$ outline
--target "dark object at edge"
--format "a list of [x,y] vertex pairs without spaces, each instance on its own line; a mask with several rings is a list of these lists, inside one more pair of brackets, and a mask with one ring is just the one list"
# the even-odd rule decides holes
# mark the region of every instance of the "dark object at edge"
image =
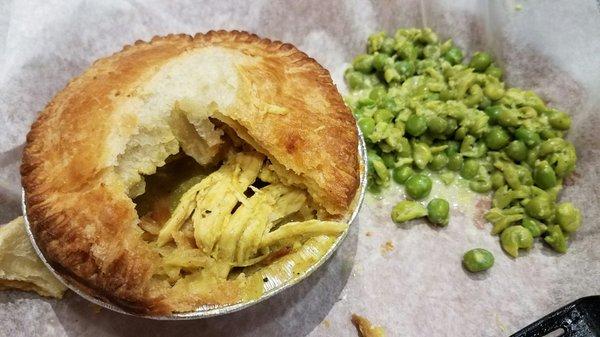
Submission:
[[573,337],[600,337],[600,295],[581,298],[549,314],[512,335],[510,337],[542,337],[557,330],[562,329],[562,333],[555,332],[550,336]]

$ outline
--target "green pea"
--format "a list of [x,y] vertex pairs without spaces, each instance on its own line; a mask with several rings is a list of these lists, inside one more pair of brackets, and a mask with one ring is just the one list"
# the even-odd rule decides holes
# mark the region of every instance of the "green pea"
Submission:
[[456,175],[452,172],[445,172],[441,174],[440,173],[439,177],[442,182],[446,185],[450,185],[451,183],[455,181]]
[[520,116],[518,110],[514,109],[505,109],[501,110],[498,116],[498,124],[499,124],[505,127],[517,127],[521,123],[519,118]]
[[387,35],[385,31],[381,31],[370,35],[368,38],[368,43],[367,50],[368,48],[368,53],[373,53],[379,50],[380,49],[384,39],[385,39]]
[[405,165],[403,166],[394,168],[393,172],[392,173],[392,177],[396,183],[400,184],[404,184],[408,178],[414,174],[414,172],[413,168],[409,165]]
[[480,165],[478,161],[473,159],[468,159],[463,163],[460,174],[463,178],[468,180],[472,179],[476,176],[479,171],[479,167]]
[[448,161],[447,165],[448,169],[452,170],[453,171],[459,171],[461,168],[463,164],[463,156],[459,153],[454,153],[448,156]]
[[432,182],[430,178],[422,174],[414,174],[406,180],[405,184],[406,192],[411,198],[416,199],[421,199],[426,197],[430,193],[432,186]]
[[414,62],[403,60],[405,61],[399,61],[394,64],[395,69],[398,73],[406,78],[412,76],[415,72],[415,67],[413,63]]
[[427,125],[427,130],[433,134],[435,135],[439,135],[443,134],[446,130],[448,122],[444,118],[437,116],[433,116],[429,118]]
[[505,186],[506,183],[504,177],[503,173],[499,171],[496,171],[492,173],[490,179],[491,179],[492,187],[495,190],[499,189],[500,187]]
[[368,158],[369,172],[371,172],[372,176],[377,184],[385,186],[389,185],[390,175],[389,171],[385,165],[382,158],[372,151],[368,153]]
[[362,108],[369,107],[367,108],[373,107],[376,103],[375,101],[367,97],[363,98],[361,98],[357,103],[357,108]]
[[434,198],[428,203],[427,208],[427,215],[430,222],[439,226],[446,226],[449,221],[449,204],[446,200],[439,198]]
[[379,74],[373,73],[372,74],[366,75],[365,76],[367,79],[368,83],[367,87],[371,87],[377,85],[383,85],[383,83],[380,79],[378,75]]
[[480,104],[484,96],[483,94],[483,90],[481,88],[478,84],[475,84],[470,87],[468,91],[469,95],[462,100],[465,105],[469,107],[475,107]]
[[445,101],[453,100],[456,99],[457,95],[457,94],[456,90],[445,88],[440,93],[440,97],[439,95],[440,100]]
[[495,207],[488,211],[485,215],[485,219],[489,221],[494,225],[492,229],[491,234],[495,235],[501,233],[505,229],[510,226],[514,223],[523,219],[523,209],[520,207],[513,207],[506,209],[501,210]]
[[461,151],[461,154],[466,157],[475,158],[480,158],[484,156],[487,152],[487,147],[484,141],[478,141],[473,144],[471,149],[465,152]]
[[417,36],[417,41],[427,44],[437,44],[438,42],[438,37],[436,33],[429,28],[423,28]]
[[394,53],[395,42],[394,38],[390,37],[386,37],[382,42],[381,46],[380,47],[380,52],[390,55]]
[[549,122],[552,127],[559,130],[567,130],[570,128],[571,124],[571,119],[569,115],[564,112],[560,111],[555,111],[549,118]]
[[417,48],[411,43],[410,42],[406,42],[396,46],[396,50],[397,54],[401,59],[408,60],[414,60],[417,58],[418,52]]
[[515,165],[513,164],[502,165],[502,169],[504,177],[504,178],[507,183],[511,188],[516,190],[520,188],[521,188],[521,182],[519,178],[519,172]]
[[475,192],[480,193],[484,193],[489,192],[492,188],[492,184],[491,180],[489,176],[484,176],[482,177],[475,177],[475,179],[469,182],[469,188]]
[[359,72],[355,71],[350,71],[346,73],[345,78],[348,85],[352,90],[358,89],[362,89],[368,87],[365,75]]
[[427,210],[424,206],[417,202],[408,200],[403,200],[395,205],[392,210],[391,215],[392,220],[397,223],[402,223],[411,220],[426,216],[427,214]]
[[413,156],[414,164],[420,169],[424,169],[432,159],[432,154],[430,148],[424,143],[413,143]]
[[549,197],[545,195],[539,195],[529,200],[525,206],[525,210],[528,215],[534,218],[542,220],[548,220],[554,216],[555,209],[553,201]]
[[389,110],[390,111],[395,115],[397,115],[399,108],[394,98],[388,96],[384,96],[379,102],[378,106],[383,109]]
[[481,72],[485,71],[492,62],[491,55],[485,52],[476,52],[471,59],[469,63],[469,67],[473,68],[476,71]]
[[417,137],[423,134],[427,129],[427,123],[425,118],[421,116],[414,114],[407,119],[405,127],[406,127],[406,132],[415,137]]
[[507,185],[503,185],[498,188],[494,193],[493,202],[494,207],[500,208],[504,208],[509,206],[513,202],[521,200],[530,196],[530,191],[528,188],[524,187],[515,190],[509,189]]
[[424,59],[416,62],[417,73],[420,74],[421,74],[425,73],[428,69],[435,68],[437,64],[434,60],[428,59]]
[[533,131],[522,126],[516,130],[515,133],[515,138],[516,138],[524,143],[529,147],[533,147],[539,144],[542,140],[537,132]]
[[446,149],[444,150],[447,155],[450,156],[450,155],[458,153],[460,150],[460,143],[456,141],[451,140],[446,142],[445,145],[447,145]]
[[518,178],[521,184],[526,186],[530,186],[534,184],[534,180],[533,179],[531,170],[527,167],[521,165],[517,165],[519,166],[516,166],[517,170]]
[[360,128],[364,136],[366,137],[373,133],[376,124],[373,118],[367,117],[360,117],[358,121],[359,128]]
[[580,227],[581,223],[581,213],[579,209],[575,207],[572,203],[568,202],[563,202],[565,203],[558,204],[556,208],[556,221],[562,230],[567,233],[571,233],[576,231]]
[[479,110],[483,110],[488,107],[491,106],[492,101],[486,96],[485,95],[480,103],[479,102],[478,108]]
[[561,131],[548,128],[547,129],[543,129],[539,131],[540,137],[544,140],[546,140],[554,138],[558,138],[562,137],[562,133]]
[[500,239],[502,248],[510,255],[514,257],[518,257],[518,251],[520,248],[524,249],[528,249],[532,247],[533,243],[533,237],[530,231],[524,227],[519,225],[511,226],[505,229],[502,232]]
[[504,128],[497,126],[493,126],[495,127],[491,127],[485,136],[485,143],[487,147],[493,150],[498,150],[506,146],[510,141],[510,135],[506,132]]
[[503,87],[501,83],[495,82],[488,82],[484,88],[484,94],[491,100],[498,100],[503,97],[503,96],[505,92]]
[[533,237],[538,237],[546,231],[547,227],[542,223],[532,218],[526,217],[521,221],[521,225],[528,230],[529,230]]
[[479,272],[484,271],[492,267],[494,263],[494,257],[492,253],[487,250],[481,248],[477,248],[467,251],[463,256],[462,263],[467,270],[471,272]]
[[373,55],[365,54],[361,54],[363,55],[358,55],[354,60],[352,64],[353,68],[358,71],[364,73],[369,73],[373,71],[373,60],[374,56]]
[[442,152],[438,153],[436,153],[429,164],[430,169],[434,171],[438,171],[444,168],[448,164],[449,160],[448,156],[444,155],[446,154]]
[[503,75],[503,70],[500,68],[492,64],[486,69],[485,73],[498,79],[501,79]]
[[518,162],[523,161],[527,158],[528,152],[528,150],[524,142],[523,142],[519,140],[514,140],[504,149],[505,153],[513,160]]
[[502,106],[498,105],[493,105],[486,108],[485,108],[484,112],[488,115],[490,123],[493,124],[497,123],[500,114],[503,109]]
[[447,123],[445,135],[447,136],[451,136],[457,129],[458,128],[458,124],[456,120],[452,118],[447,118]]
[[376,54],[373,58],[373,66],[376,70],[381,71],[382,71],[386,64],[389,64],[392,60],[388,55],[384,54]]
[[463,53],[461,49],[456,47],[452,47],[445,53],[444,54],[444,59],[448,61],[450,64],[455,65],[461,63],[463,59]]
[[395,158],[394,154],[390,153],[383,153],[381,156],[382,160],[387,168],[394,168],[395,166]]
[[387,83],[389,83],[402,80],[402,78],[400,75],[393,66],[389,65],[391,66],[386,65],[384,68],[384,78]]
[[397,151],[399,157],[405,158],[412,157],[412,147],[410,143],[407,138],[403,137],[401,139],[400,138],[396,147],[396,153]]
[[392,147],[400,156],[406,151],[404,147],[409,145],[406,144],[408,141],[403,137],[404,133],[403,129],[398,127],[399,126],[395,126],[391,128],[389,136],[386,139],[386,143]]
[[536,164],[534,169],[533,176],[534,182],[535,180],[535,185],[545,190],[553,187],[556,185],[557,181],[556,175],[554,171],[547,161],[541,161]]
[[373,116],[376,123],[382,122],[385,123],[389,123],[393,120],[394,116],[389,110],[385,109],[378,109]]
[[375,102],[377,102],[386,96],[386,90],[384,86],[383,85],[379,85],[372,88],[369,94],[369,98]]
[[545,140],[540,146],[539,149],[539,156],[544,157],[550,154],[554,153],[559,152],[565,148],[567,143],[565,139],[559,138],[553,138]]
[[562,254],[566,253],[568,247],[567,240],[561,229],[560,225],[552,225],[547,227],[547,234],[544,238],[544,241],[550,245],[555,251]]
[[535,147],[528,150],[530,151],[527,151],[527,156],[525,160],[526,163],[531,167],[535,166],[535,163],[539,156],[539,146],[537,146]]

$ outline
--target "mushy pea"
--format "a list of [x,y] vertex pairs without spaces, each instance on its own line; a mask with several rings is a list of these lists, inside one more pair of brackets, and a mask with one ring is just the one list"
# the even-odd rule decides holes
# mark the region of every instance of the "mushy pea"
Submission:
[[[558,195],[563,185],[563,181],[575,168],[577,156],[574,146],[563,137],[572,124],[569,114],[547,106],[541,98],[531,91],[508,87],[502,80],[503,70],[495,64],[491,54],[484,52],[475,52],[467,62],[464,57],[465,53],[450,40],[442,41],[431,29],[398,29],[393,36],[379,31],[368,38],[367,53],[357,56],[344,74],[351,93],[346,99],[358,121],[368,147],[369,167],[369,191],[376,193],[393,182],[406,185],[407,191],[414,200],[426,197],[431,189],[422,178],[421,171],[430,170],[445,176],[456,175],[468,181],[469,188],[478,193],[493,192],[493,207],[485,216],[493,226],[492,233],[503,237],[501,244],[506,252],[516,257],[519,249],[530,248],[529,238],[539,237],[558,253],[566,252],[568,234],[579,228],[581,221],[580,211],[570,203],[557,203]],[[396,219],[404,218],[396,213]]]

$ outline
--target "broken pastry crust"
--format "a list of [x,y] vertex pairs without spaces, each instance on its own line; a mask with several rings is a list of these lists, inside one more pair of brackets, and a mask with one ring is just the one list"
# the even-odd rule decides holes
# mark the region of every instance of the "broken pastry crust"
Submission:
[[50,272],[39,258],[31,244],[25,230],[23,217],[20,217],[4,225],[0,225],[0,290],[9,289],[15,289],[27,291],[33,291],[42,296],[50,297],[61,298],[66,290],[66,287]]
[[[78,284],[90,294],[142,314],[161,314],[177,310],[177,305],[167,300],[168,294],[152,280],[159,258],[139,236],[139,220],[132,198],[144,192],[144,175],[152,174],[181,148],[201,164],[210,164],[222,159],[228,147],[222,140],[223,132],[210,121],[216,119],[237,133],[240,138],[268,157],[274,171],[284,183],[306,189],[314,204],[332,219],[341,218],[348,212],[359,185],[358,138],[354,119],[334,86],[327,70],[292,45],[261,38],[245,32],[212,31],[206,34],[155,37],[149,42],[140,41],[111,56],[99,60],[57,94],[40,114],[29,132],[23,155],[21,170],[29,221],[37,243],[55,269],[71,282]],[[237,288],[218,290],[226,297],[236,298]],[[194,129],[199,136],[194,141],[184,137]],[[176,105],[179,120],[172,124],[171,114]]]

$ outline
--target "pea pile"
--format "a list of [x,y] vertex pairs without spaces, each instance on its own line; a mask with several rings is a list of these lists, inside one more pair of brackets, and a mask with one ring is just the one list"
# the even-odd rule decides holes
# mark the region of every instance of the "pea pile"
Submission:
[[392,220],[400,222],[426,216],[433,223],[444,227],[448,222],[448,201],[434,198],[426,208],[417,201],[429,195],[433,183],[427,172],[436,172],[444,183],[451,184],[456,178],[466,180],[470,189],[479,193],[493,192],[493,206],[484,217],[493,225],[492,234],[499,235],[501,245],[508,254],[517,258],[520,249],[530,249],[535,237],[540,237],[559,254],[567,251],[568,235],[578,229],[581,223],[580,211],[570,202],[556,203],[564,178],[574,170],[577,158],[574,146],[563,137],[572,123],[567,113],[549,107],[533,92],[506,86],[502,79],[503,72],[487,52],[476,52],[466,63],[463,51],[448,40],[443,43],[431,29],[398,29],[392,37],[382,31],[368,37],[367,53],[357,56],[345,73],[345,79],[351,91],[347,101],[357,118],[368,147],[369,169],[369,191],[377,193],[394,181],[405,186],[406,193],[412,200],[400,201],[392,211]]

